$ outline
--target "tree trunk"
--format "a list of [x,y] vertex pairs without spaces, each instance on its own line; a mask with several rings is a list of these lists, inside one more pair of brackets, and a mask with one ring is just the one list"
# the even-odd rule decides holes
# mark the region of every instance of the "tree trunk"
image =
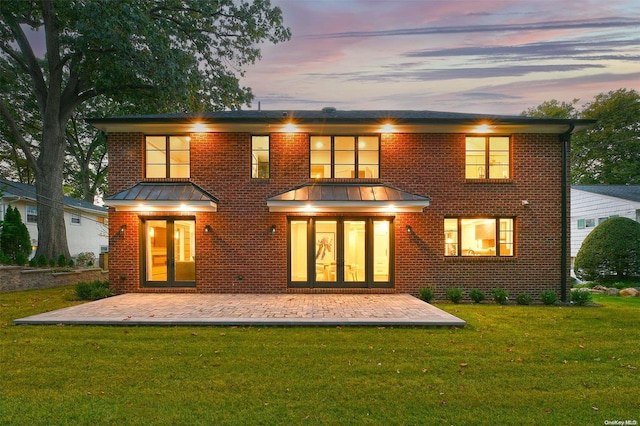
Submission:
[[70,259],[66,231],[64,212],[64,202],[62,190],[63,186],[63,169],[65,153],[65,140],[62,127],[55,119],[47,120],[45,115],[43,130],[43,139],[40,154],[37,160],[36,177],[36,191],[38,211],[37,221],[38,231],[38,246],[35,257],[43,255],[48,259],[53,259],[57,260],[60,255],[64,255],[66,259]]

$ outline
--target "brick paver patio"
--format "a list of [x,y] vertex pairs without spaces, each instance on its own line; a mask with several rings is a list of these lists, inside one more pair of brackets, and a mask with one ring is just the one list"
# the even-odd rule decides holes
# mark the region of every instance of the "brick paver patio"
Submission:
[[15,320],[14,324],[158,325],[271,325],[275,326],[300,325],[438,326],[464,327],[466,322],[446,312],[407,294],[383,294],[375,295],[353,294],[148,294],[130,293]]

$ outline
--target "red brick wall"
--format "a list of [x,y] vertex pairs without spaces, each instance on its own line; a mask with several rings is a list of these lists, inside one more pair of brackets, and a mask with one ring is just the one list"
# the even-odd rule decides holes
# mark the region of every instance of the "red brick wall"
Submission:
[[[512,180],[485,182],[467,181],[464,176],[465,138],[463,134],[388,134],[381,137],[381,181],[408,192],[431,197],[431,204],[423,213],[397,214],[395,220],[395,291],[414,293],[426,285],[435,288],[437,298],[444,298],[444,291],[449,287],[476,288],[487,291],[494,287],[507,288],[513,297],[522,291],[537,296],[541,290],[550,289],[560,293],[561,144],[557,135],[515,134],[512,140]],[[191,180],[219,199],[218,213],[196,213],[197,288],[193,290],[172,290],[206,292],[274,292],[301,291],[287,289],[287,213],[269,213],[266,203],[268,197],[309,181],[309,140],[306,134],[271,133],[270,180],[250,179],[251,135],[247,133],[192,134],[191,147]],[[444,258],[443,220],[446,216],[497,216],[516,217],[516,256],[512,258]],[[138,291],[169,291],[140,289],[139,263],[139,213],[110,212],[110,276],[112,284],[121,292]],[[132,186],[143,179],[143,134],[109,134],[110,192],[114,193]],[[116,235],[121,224],[127,224],[125,238]],[[211,224],[214,232],[208,235],[203,232],[204,224]],[[406,234],[406,225],[412,225],[413,235]],[[274,224],[278,230],[272,235],[268,230]],[[529,200],[529,207],[523,207],[521,200]]]

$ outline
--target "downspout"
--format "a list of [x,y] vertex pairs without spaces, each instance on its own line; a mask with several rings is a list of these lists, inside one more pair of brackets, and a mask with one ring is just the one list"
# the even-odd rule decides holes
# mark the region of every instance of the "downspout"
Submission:
[[568,266],[567,261],[568,257],[569,225],[567,219],[569,215],[569,174],[570,166],[569,159],[571,136],[575,126],[572,122],[567,131],[561,135],[562,149],[562,166],[561,189],[561,300],[567,303],[568,277]]

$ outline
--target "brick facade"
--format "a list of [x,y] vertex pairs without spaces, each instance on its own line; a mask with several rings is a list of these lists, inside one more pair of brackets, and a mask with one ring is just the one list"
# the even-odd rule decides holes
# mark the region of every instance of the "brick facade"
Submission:
[[[218,212],[184,213],[196,219],[196,288],[144,288],[140,286],[140,216],[163,215],[110,210],[110,281],[117,292],[218,292],[273,293],[309,291],[417,293],[419,288],[430,286],[435,289],[437,298],[444,298],[444,291],[449,287],[474,288],[487,291],[495,287],[506,288],[513,296],[525,292],[537,297],[541,290],[552,290],[560,295],[561,275],[569,273],[561,270],[561,207],[562,145],[559,134],[512,133],[511,158],[511,179],[503,181],[474,181],[465,179],[465,135],[461,133],[443,134],[382,134],[380,141],[380,181],[411,193],[431,197],[431,204],[421,213],[395,213],[395,262],[394,285],[392,289],[289,289],[287,283],[287,218],[296,214],[268,212],[267,198],[309,181],[309,135],[305,133],[270,133],[270,180],[251,179],[251,133],[233,133],[200,133],[191,135],[191,181],[219,199]],[[444,217],[453,217],[500,216],[515,218],[515,256],[506,258],[486,257],[444,257]],[[142,181],[144,172],[144,135],[140,133],[110,133],[109,138],[109,193],[114,194]],[[205,235],[204,224],[211,224],[213,232]],[[123,223],[127,226],[124,235],[117,233]],[[413,228],[412,235],[405,231],[407,224]],[[271,225],[276,225],[276,233],[269,232]]]

